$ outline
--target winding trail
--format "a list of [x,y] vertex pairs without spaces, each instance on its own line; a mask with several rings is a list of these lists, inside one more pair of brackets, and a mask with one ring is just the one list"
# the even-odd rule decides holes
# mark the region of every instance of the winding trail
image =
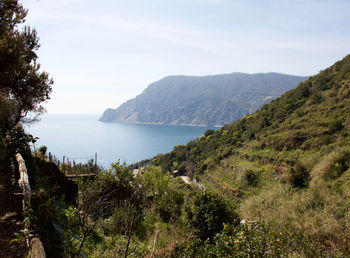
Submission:
[[206,189],[204,185],[200,183],[199,183],[194,179],[195,180],[190,180],[192,179],[188,176],[180,176],[181,179],[187,184],[192,184],[196,185],[199,189],[203,191],[204,190]]

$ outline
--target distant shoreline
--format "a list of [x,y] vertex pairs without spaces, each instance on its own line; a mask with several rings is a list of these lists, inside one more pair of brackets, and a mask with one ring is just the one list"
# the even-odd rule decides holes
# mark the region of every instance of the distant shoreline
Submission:
[[207,125],[189,124],[185,124],[165,123],[147,122],[128,121],[122,121],[124,120],[118,121],[106,121],[99,119],[97,120],[104,123],[114,123],[131,124],[137,124],[154,125],[165,125],[180,126],[184,126],[201,127],[211,127],[220,128],[224,126],[225,125]]

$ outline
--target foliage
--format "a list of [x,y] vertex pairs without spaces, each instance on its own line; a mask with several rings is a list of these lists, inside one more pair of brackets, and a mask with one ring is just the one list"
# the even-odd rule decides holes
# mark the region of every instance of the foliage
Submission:
[[[120,246],[113,248],[115,252],[122,253],[126,251],[130,245],[133,249],[129,250],[133,254],[145,252],[142,241],[148,237],[158,226],[159,221],[163,221],[166,223],[178,223],[181,214],[184,201],[183,193],[173,187],[170,183],[170,179],[168,175],[162,173],[159,167],[150,166],[140,171],[135,178],[130,169],[123,164],[118,163],[114,163],[111,170],[99,174],[92,180],[83,180],[80,184],[79,204],[76,215],[78,223],[74,226],[76,233],[70,235],[78,235],[80,240],[74,240],[80,245],[79,249],[84,252],[91,247],[105,250],[102,243],[95,241],[91,238],[97,233],[100,237],[109,239]],[[125,244],[126,239],[130,239],[131,243]]]
[[[347,234],[350,225],[349,216],[350,212],[349,207],[349,189],[342,184],[336,186],[323,182],[319,182],[314,186],[310,185],[307,189],[299,190],[287,185],[266,186],[259,194],[250,197],[242,204],[240,214],[243,216],[253,218],[261,218],[279,228],[284,229],[296,234],[302,234],[310,240],[314,249],[338,256],[348,256],[349,238]],[[341,177],[339,183],[346,179]]]
[[127,233],[129,229],[129,225],[131,221],[131,217],[136,213],[136,209],[135,205],[131,204],[126,200],[124,201],[120,201],[116,207],[114,208],[113,213],[110,217],[106,218],[100,218],[98,227],[102,230],[105,235],[112,235],[123,234],[123,235]]
[[43,145],[44,146],[41,146],[38,150],[40,154],[40,156],[44,158],[46,156],[47,150],[47,146]]
[[30,151],[30,143],[34,144],[37,140],[38,138],[33,136],[33,135],[26,133],[22,127],[20,126],[16,126],[16,127],[9,131],[7,137],[5,144],[6,144],[5,148],[12,154],[17,153],[22,153]]
[[255,187],[258,186],[259,180],[257,173],[250,169],[244,171],[242,176],[241,179],[242,183],[251,186]]
[[235,225],[225,224],[223,230],[215,236],[212,242],[206,241],[204,244],[195,239],[189,242],[177,246],[173,255],[175,257],[288,257],[296,253],[308,256],[317,256],[321,255],[310,246],[310,240],[299,234],[295,234],[284,230],[278,231],[270,225],[254,222],[252,223]]
[[[109,237],[105,238],[103,242],[90,246],[89,257],[95,258],[104,257],[125,257],[125,251],[128,241],[127,237],[120,235],[115,235],[117,236]],[[146,243],[138,242],[134,240],[130,244],[130,253],[126,257],[144,257],[149,254],[149,250]]]
[[49,79],[48,74],[40,71],[40,64],[37,63],[37,51],[39,47],[38,38],[36,31],[28,26],[22,26],[26,16],[27,12],[17,0],[2,0],[0,3],[0,57],[0,83],[1,87],[0,92],[0,130],[1,136],[5,134],[20,122],[30,121],[28,113],[40,114],[43,110],[41,103],[49,98],[53,81]]
[[207,137],[215,133],[215,131],[211,129],[209,129],[205,131],[204,136]]
[[150,165],[145,170],[143,174],[138,179],[141,185],[145,195],[146,196],[152,199],[156,199],[164,195],[168,189],[169,182],[170,178],[167,174],[162,173],[160,167],[157,167]]
[[224,223],[237,223],[238,219],[238,216],[220,196],[211,192],[205,191],[197,194],[194,198],[193,203],[193,207],[187,210],[189,220],[189,224],[196,230],[195,233],[201,240],[212,240],[216,233],[220,232],[223,229]]
[[[344,121],[348,121],[347,115],[350,111],[349,99],[346,94],[350,87],[347,69],[350,62],[350,56],[346,56],[344,59],[323,71],[318,75],[310,78],[306,81],[299,84],[297,88],[289,91],[277,99],[270,102],[254,113],[246,116],[232,124],[226,125],[214,133],[211,132],[207,135],[191,141],[182,149],[186,153],[180,152],[178,148],[174,148],[172,152],[156,156],[152,161],[155,165],[161,166],[163,171],[170,171],[176,161],[179,167],[183,163],[190,173],[202,174],[209,168],[213,169],[222,160],[230,155],[234,154],[234,149],[241,147],[249,142],[256,140],[260,142],[259,148],[271,148],[277,151],[303,149],[319,148],[323,144],[330,145],[336,141],[338,136],[344,132]],[[313,101],[310,96],[319,96],[328,101]]]
[[168,222],[172,220],[176,220],[181,214],[182,206],[184,202],[184,199],[183,194],[177,191],[170,189],[166,192],[166,193],[159,198],[156,203],[156,210],[159,214],[160,217],[163,222]]
[[[349,256],[350,204],[350,131],[350,93],[350,55],[331,67],[321,72],[254,113],[217,131],[207,131],[203,136],[184,145],[175,146],[172,152],[156,156],[147,167],[134,176],[129,168],[118,162],[113,164],[111,170],[99,173],[94,179],[82,180],[79,185],[79,200],[76,206],[65,205],[43,190],[36,196],[38,202],[33,201],[33,223],[40,226],[38,231],[33,233],[41,235],[49,249],[58,251],[49,254],[58,256],[63,254],[78,255],[93,250],[91,257],[129,254],[136,257],[150,255],[153,244],[159,257],[171,253],[176,257],[238,257],[257,256],[261,257],[296,256]],[[259,221],[246,224],[238,224],[238,215],[222,197],[209,191],[195,193],[192,186],[184,184],[180,178],[171,178],[166,172],[178,170],[201,180],[206,187],[222,194],[239,208],[240,217]],[[32,139],[18,133],[18,142],[24,141],[25,147]]]
[[32,209],[32,213],[27,217],[31,222],[31,226],[34,235],[39,235],[45,247],[45,251],[47,256],[59,256],[63,255],[64,251],[64,247],[66,244],[63,238],[63,229],[66,225],[66,219],[64,213],[64,208],[61,203],[49,196],[48,192],[42,189],[40,193],[32,197],[31,204]]
[[[174,148],[172,152],[156,156],[151,162],[160,166],[164,172],[172,170],[172,164],[185,165],[186,173],[200,178],[207,188],[219,193],[226,199],[240,203],[240,216],[270,222],[278,229],[286,229],[298,235],[304,235],[310,242],[310,247],[315,253],[308,253],[301,247],[290,254],[314,256],[323,251],[328,255],[348,256],[349,239],[346,233],[350,224],[348,218],[348,198],[350,191],[349,161],[350,131],[350,72],[350,56],[348,56],[304,82],[300,83],[298,87],[286,93],[255,112],[231,124],[224,126],[219,130],[189,142],[185,147],[185,154],[181,153],[182,160],[179,150]],[[203,245],[203,241],[196,239],[193,250],[204,248],[213,248],[213,242]],[[211,256],[205,252],[197,256]],[[190,251],[187,255],[192,256]]]
[[340,177],[350,166],[350,147],[341,147],[336,149],[325,157],[323,159],[311,172],[312,182],[315,186],[322,178],[326,180],[334,180]]
[[302,188],[307,186],[310,178],[309,176],[309,172],[298,160],[295,165],[290,170],[288,180],[290,184],[294,187],[298,187]]

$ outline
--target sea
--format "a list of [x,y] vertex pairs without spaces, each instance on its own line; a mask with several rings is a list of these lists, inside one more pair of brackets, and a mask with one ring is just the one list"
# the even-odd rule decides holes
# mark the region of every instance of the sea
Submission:
[[28,132],[34,136],[39,138],[32,148],[38,148],[43,145],[47,146],[48,150],[59,159],[68,159],[77,163],[83,163],[97,156],[97,164],[108,170],[112,163],[118,161],[122,163],[131,164],[142,160],[151,158],[158,154],[171,151],[173,147],[179,144],[184,144],[201,136],[206,130],[211,129],[217,130],[217,127],[192,126],[168,125],[145,124],[110,123],[98,121],[100,114],[46,114],[42,116],[40,121],[32,124],[26,128]]

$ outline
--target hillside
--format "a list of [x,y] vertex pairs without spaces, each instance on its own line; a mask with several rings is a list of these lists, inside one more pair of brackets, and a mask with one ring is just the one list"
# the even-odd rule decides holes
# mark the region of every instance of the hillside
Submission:
[[201,181],[207,188],[219,193],[225,198],[234,203],[239,203],[239,216],[243,218],[273,223],[277,228],[286,229],[296,235],[302,235],[310,238],[310,245],[332,254],[349,255],[350,240],[346,232],[350,230],[350,81],[350,54],[342,60],[322,71],[318,75],[311,77],[269,104],[265,105],[258,111],[222,128],[216,132],[208,131],[200,138],[189,142],[186,146],[180,145],[175,147],[172,152],[156,156],[152,162],[162,167],[163,171],[179,170]]
[[299,82],[307,79],[307,77],[294,76],[275,73],[255,74],[234,73],[232,74],[227,74],[208,76],[169,76],[151,84],[137,97],[128,101],[120,106],[116,109],[107,109],[100,119],[101,121],[112,122],[148,123],[169,124],[204,125],[213,126],[222,125],[230,123],[239,119],[245,115],[255,111],[263,105],[278,97],[285,92],[295,87]]
[[[27,150],[26,164],[33,179],[33,192],[37,193],[31,202],[31,211],[23,215],[31,225],[30,232],[35,232],[43,241],[48,256],[127,257],[339,257],[348,257],[350,253],[350,197],[350,55],[337,63],[305,81],[255,112],[217,131],[207,130],[203,136],[184,145],[175,146],[172,152],[158,155],[151,160],[142,162],[131,167],[115,162],[109,171],[102,171],[91,163],[85,164],[51,164],[52,157],[46,155],[46,147],[40,147],[34,158]],[[75,170],[78,189],[56,180],[47,174],[50,167],[58,173]],[[76,192],[79,196],[68,201],[69,193],[55,194],[59,186],[71,193]],[[33,136],[23,134],[22,138],[28,151]],[[94,170],[99,173],[90,178],[78,177]],[[18,234],[17,241],[24,243],[25,236]],[[11,141],[18,144],[18,131]],[[185,183],[177,174],[187,175]]]

